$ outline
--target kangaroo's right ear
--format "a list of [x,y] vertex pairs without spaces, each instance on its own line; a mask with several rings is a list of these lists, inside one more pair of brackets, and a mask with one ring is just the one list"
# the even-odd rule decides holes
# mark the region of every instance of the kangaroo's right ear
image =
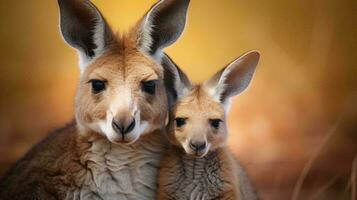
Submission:
[[138,40],[138,45],[141,50],[154,58],[160,62],[163,56],[164,56],[163,49],[174,43],[178,39],[182,33],[185,27],[187,14],[187,10],[190,2],[190,0],[160,0],[150,9],[144,17],[139,23]]
[[162,65],[164,69],[164,81],[166,89],[168,94],[169,102],[169,106],[171,109],[171,105],[178,99],[179,99],[191,89],[192,85],[186,74],[176,65],[168,55],[164,54],[164,55],[162,59]]
[[64,39],[69,45],[78,50],[79,55],[81,72],[83,71],[85,66],[95,58],[101,55],[106,49],[109,45],[112,40],[112,33],[110,29],[102,15],[98,9],[88,0],[58,0],[59,7],[60,11],[60,28],[62,35]]

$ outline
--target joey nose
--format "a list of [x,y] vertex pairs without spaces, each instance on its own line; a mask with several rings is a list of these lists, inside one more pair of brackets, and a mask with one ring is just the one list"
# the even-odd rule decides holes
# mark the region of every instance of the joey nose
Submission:
[[191,140],[190,144],[190,148],[193,150],[198,152],[204,150],[206,147],[206,143],[205,141],[201,142],[192,142]]
[[130,133],[135,127],[135,125],[136,123],[134,118],[129,119],[131,120],[123,120],[113,119],[112,122],[112,126],[116,133],[124,135]]

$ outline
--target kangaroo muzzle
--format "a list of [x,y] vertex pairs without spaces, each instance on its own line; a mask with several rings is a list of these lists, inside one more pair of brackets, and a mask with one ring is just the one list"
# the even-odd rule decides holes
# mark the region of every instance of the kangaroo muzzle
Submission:
[[122,118],[113,118],[112,122],[112,126],[114,130],[116,133],[121,135],[124,136],[129,133],[133,130],[134,130],[136,123],[136,121],[134,117],[126,117]]

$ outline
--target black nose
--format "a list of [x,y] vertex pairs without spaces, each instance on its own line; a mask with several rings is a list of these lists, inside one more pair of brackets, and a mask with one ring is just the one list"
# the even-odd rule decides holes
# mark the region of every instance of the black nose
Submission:
[[201,151],[205,149],[206,147],[206,142],[190,142],[190,148],[195,151]]
[[130,132],[134,129],[136,123],[134,118],[132,118],[132,120],[128,123],[124,122],[126,121],[121,121],[114,119],[112,121],[112,126],[115,131],[120,134],[122,134],[124,135]]

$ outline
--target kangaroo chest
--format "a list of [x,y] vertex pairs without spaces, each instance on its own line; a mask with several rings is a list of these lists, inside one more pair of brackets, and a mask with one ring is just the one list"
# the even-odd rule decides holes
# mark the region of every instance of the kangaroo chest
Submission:
[[162,183],[165,193],[172,199],[181,200],[197,200],[195,199],[204,200],[219,199],[225,192],[230,190],[234,187],[229,177],[225,177],[225,170],[219,157],[217,152],[212,152],[202,158],[194,158],[187,155],[175,156],[174,165],[164,167],[166,179],[166,183]]
[[75,174],[75,185],[67,192],[66,199],[71,200],[87,199],[114,200],[155,199],[157,187],[157,178],[159,165],[165,146],[161,139],[157,138],[153,141],[137,141],[135,145],[120,145],[112,144],[104,139],[96,140],[91,142],[83,150],[80,161],[83,168]]

